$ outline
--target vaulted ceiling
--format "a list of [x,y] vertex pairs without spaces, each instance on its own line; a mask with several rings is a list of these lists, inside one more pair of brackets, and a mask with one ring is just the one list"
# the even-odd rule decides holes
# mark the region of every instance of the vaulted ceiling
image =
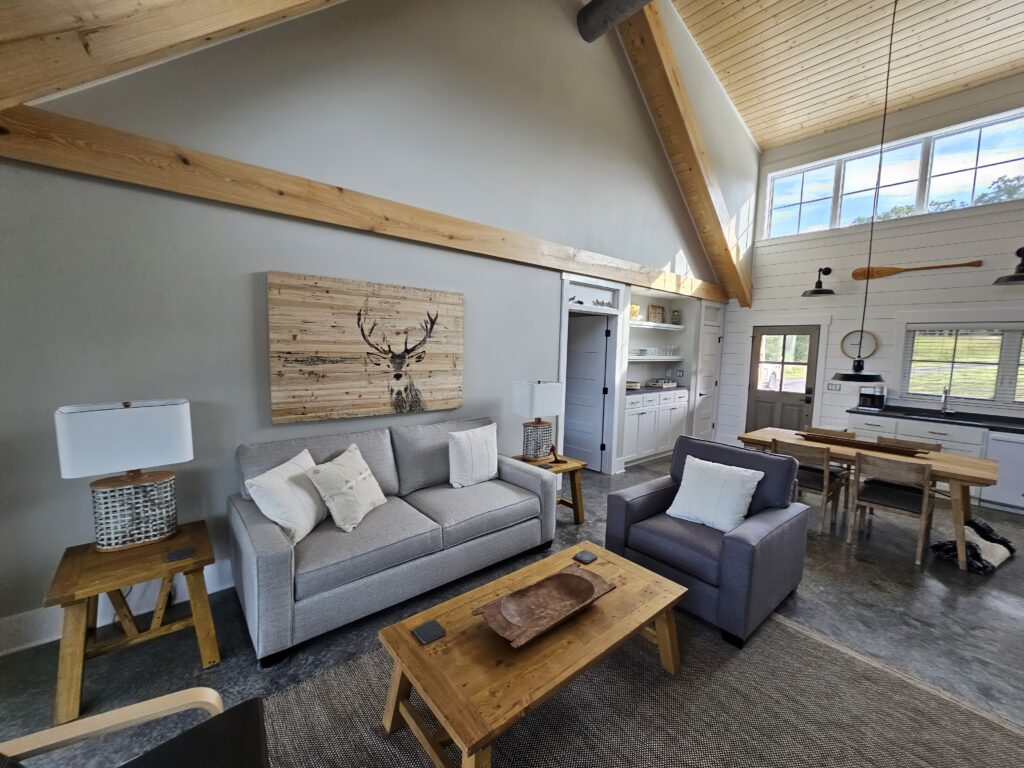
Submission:
[[[876,117],[882,113],[886,64],[893,0],[672,0],[761,149],[782,145]],[[899,0],[895,29],[889,110],[897,110],[1024,71],[1024,4],[1019,0]]]

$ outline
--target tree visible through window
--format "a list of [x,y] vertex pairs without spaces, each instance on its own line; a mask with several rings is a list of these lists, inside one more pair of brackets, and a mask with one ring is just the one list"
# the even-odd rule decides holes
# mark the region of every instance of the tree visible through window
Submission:
[[1024,200],[1024,117],[1019,113],[978,124],[937,132],[921,138],[887,145],[880,156],[879,150],[833,159],[796,172],[783,171],[770,177],[769,238],[899,218],[919,214],[936,213],[1013,200]]

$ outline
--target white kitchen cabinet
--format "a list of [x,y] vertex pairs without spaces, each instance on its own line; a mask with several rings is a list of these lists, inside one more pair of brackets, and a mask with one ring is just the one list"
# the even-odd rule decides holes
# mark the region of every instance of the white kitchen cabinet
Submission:
[[670,392],[627,396],[624,414],[623,427],[622,460],[630,461],[671,450],[677,437],[685,433],[688,407],[688,392],[684,390]]
[[1024,512],[1024,455],[1024,434],[991,432],[988,439],[986,457],[999,462],[999,482],[994,486],[982,489],[981,496],[983,501],[1017,508],[1013,511]]
[[638,458],[640,454],[639,449],[639,442],[641,415],[642,408],[637,408],[633,409],[627,409],[624,414],[623,427],[623,437],[622,456],[623,460],[628,461]]

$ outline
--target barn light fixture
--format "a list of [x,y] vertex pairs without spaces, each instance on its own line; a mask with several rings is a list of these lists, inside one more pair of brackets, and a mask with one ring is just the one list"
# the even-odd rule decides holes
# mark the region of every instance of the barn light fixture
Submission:
[[1017,257],[1021,260],[1013,273],[998,278],[994,281],[993,285],[1024,285],[1024,247],[1020,247],[1016,252]]
[[[864,360],[862,356],[862,345],[865,334],[865,324],[871,274],[871,265],[875,224],[877,214],[873,214],[870,222],[869,239],[867,258],[867,268],[857,356],[853,361],[852,370],[847,372],[838,372],[831,377],[835,381],[843,381],[865,383],[879,383],[885,381],[880,373],[864,370]],[[891,69],[895,28],[898,4],[898,0],[893,4],[887,62],[879,151],[879,160],[876,171],[876,183],[874,187],[874,202],[873,211],[877,209],[885,136]]]
[[813,297],[829,295],[835,295],[834,290],[823,287],[822,276],[829,276],[832,272],[832,268],[827,266],[818,268],[817,279],[813,288],[804,291],[801,295],[803,297]]

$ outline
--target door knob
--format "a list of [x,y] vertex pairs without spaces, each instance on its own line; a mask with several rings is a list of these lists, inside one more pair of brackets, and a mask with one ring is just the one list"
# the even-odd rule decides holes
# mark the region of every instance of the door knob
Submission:
[[706,393],[700,392],[699,391],[699,396],[702,397],[707,396]]

